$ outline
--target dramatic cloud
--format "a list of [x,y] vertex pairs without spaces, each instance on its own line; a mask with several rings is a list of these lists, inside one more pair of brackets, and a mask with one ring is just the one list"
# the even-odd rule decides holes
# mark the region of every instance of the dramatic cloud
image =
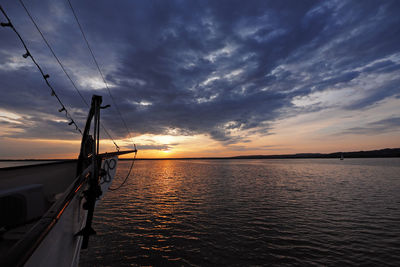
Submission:
[[345,134],[358,134],[375,135],[382,134],[393,131],[399,131],[400,129],[400,117],[392,117],[394,118],[390,118],[382,120],[372,122],[367,124],[363,127],[356,127],[350,128],[343,132]]
[[[271,134],[272,124],[277,120],[301,113],[314,112],[335,107],[342,110],[356,110],[367,109],[386,99],[400,97],[400,1],[270,1],[71,1],[74,7],[125,120],[136,135],[153,134],[206,135],[227,145],[247,141],[246,133],[265,135]],[[58,106],[32,63],[19,56],[25,52],[10,28],[0,28],[0,35],[0,108],[19,116],[18,122],[0,112],[0,122],[8,126],[2,136],[75,139],[62,114],[57,113]],[[87,101],[93,93],[104,95],[104,103],[113,104],[95,67],[66,1],[26,1],[27,6]],[[7,2],[3,6],[41,65],[51,76],[50,80],[82,128],[87,108],[64,75],[17,2]],[[104,124],[116,139],[128,136],[113,107],[103,112]],[[398,118],[390,117],[368,127],[358,126],[347,131],[363,133],[371,128],[371,133],[389,128],[398,129]],[[169,146],[162,144],[150,144],[147,149],[155,148],[167,150]]]

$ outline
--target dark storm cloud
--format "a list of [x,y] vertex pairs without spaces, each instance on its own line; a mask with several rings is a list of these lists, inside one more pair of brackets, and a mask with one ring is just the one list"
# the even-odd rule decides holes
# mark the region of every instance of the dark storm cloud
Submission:
[[384,86],[380,87],[373,91],[366,94],[365,97],[346,106],[345,108],[347,109],[354,110],[363,109],[384,99],[391,96],[399,96],[400,94],[400,79],[396,79],[391,82],[384,85]]
[[9,123],[7,124],[19,132],[2,136],[4,137],[17,138],[33,138],[25,133],[29,132],[34,132],[38,138],[45,136],[46,138],[51,139],[65,139],[63,140],[72,139],[76,139],[77,135],[75,129],[67,124],[70,121],[55,121],[51,119],[46,119],[40,118],[40,114],[33,117],[23,117],[18,120],[23,121],[26,123],[19,124],[15,124]]
[[[72,1],[88,37],[125,119],[136,134],[165,134],[174,131],[181,134],[206,134],[216,140],[229,144],[247,140],[239,133],[245,130],[270,135],[270,124],[289,110],[297,112],[315,112],[324,106],[293,107],[293,99],[314,93],[343,88],[350,83],[361,87],[359,100],[344,107],[348,109],[366,108],[386,98],[399,95],[398,81],[392,79],[382,80],[376,88],[364,92],[361,81],[367,75],[399,75],[400,57],[400,3],[395,1],[183,1],[101,1],[92,2]],[[18,125],[14,127],[31,136],[51,138],[63,134],[53,129],[61,122],[40,119],[41,113],[51,113],[58,109],[32,64],[25,65],[19,56],[24,52],[9,29],[2,28],[0,50],[1,108],[20,114],[30,114],[21,120],[33,122],[32,127]],[[66,1],[31,1],[26,3],[58,54],[75,79],[93,78],[97,75]],[[53,60],[17,3],[6,3],[4,7],[40,61],[52,75],[51,79],[68,106],[74,107],[74,113],[81,126],[85,118],[85,106]],[[115,137],[127,136],[114,108],[104,111],[104,123]],[[104,95],[104,103],[113,104],[103,87],[95,92]],[[86,100],[90,101],[91,89],[80,85]]]
[[392,117],[377,121],[376,121],[369,123],[363,127],[356,127],[350,128],[342,132],[344,134],[355,134],[372,135],[381,134],[398,130],[400,129],[400,117]]

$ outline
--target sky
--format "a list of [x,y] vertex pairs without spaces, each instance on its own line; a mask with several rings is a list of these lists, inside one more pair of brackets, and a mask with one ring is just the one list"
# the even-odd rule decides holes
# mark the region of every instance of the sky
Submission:
[[[131,149],[136,142],[139,158],[166,157],[216,157],[246,155],[269,155],[317,152],[324,153],[400,147],[400,1],[266,1],[203,0],[199,1],[84,1],[70,0],[106,80],[113,98],[109,94],[86,45],[67,0],[31,0],[23,2],[87,103],[93,94],[103,95],[103,104],[111,104],[110,108],[102,110],[102,123],[121,149]],[[77,158],[81,136],[59,110],[60,106],[31,60],[21,57],[26,52],[15,33],[8,27],[0,27],[0,159],[57,158]],[[1,4],[42,69],[50,75],[49,81],[80,128],[84,128],[88,109],[62,70],[18,1],[2,0]],[[112,141],[103,133],[101,151],[115,151]],[[118,109],[131,132],[131,139],[119,115]],[[0,13],[0,21],[5,22],[5,17]]]

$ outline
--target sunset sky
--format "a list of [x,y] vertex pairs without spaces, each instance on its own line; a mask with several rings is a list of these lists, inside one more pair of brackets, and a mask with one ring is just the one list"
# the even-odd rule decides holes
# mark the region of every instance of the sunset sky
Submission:
[[[103,104],[111,104],[111,108],[102,111],[103,124],[121,148],[129,150],[135,142],[139,150],[138,158],[159,157],[194,157],[317,152],[323,153],[400,147],[400,1],[230,1],[71,1],[85,33],[124,119],[132,131],[133,138],[129,139],[125,128],[98,72],[66,0],[24,0],[25,5],[88,103],[93,94],[103,95]],[[8,27],[0,27],[0,159],[49,158],[77,158],[81,136],[59,110],[59,105],[31,60],[22,57],[25,51],[16,34]],[[80,128],[84,128],[88,109],[50,52],[19,2],[5,0],[0,3],[40,65],[50,76],[49,80]],[[104,135],[101,151],[115,151],[112,142]],[[0,22],[7,21],[0,12]]]

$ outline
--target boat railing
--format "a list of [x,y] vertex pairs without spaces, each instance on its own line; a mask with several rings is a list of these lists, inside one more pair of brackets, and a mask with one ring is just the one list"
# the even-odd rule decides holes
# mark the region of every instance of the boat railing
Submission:
[[82,190],[83,190],[93,170],[93,166],[90,165],[78,176],[65,192],[50,208],[34,226],[25,234],[24,238],[18,241],[6,254],[1,256],[0,261],[0,266],[22,266],[29,258],[47,235],[56,224],[74,197]]

